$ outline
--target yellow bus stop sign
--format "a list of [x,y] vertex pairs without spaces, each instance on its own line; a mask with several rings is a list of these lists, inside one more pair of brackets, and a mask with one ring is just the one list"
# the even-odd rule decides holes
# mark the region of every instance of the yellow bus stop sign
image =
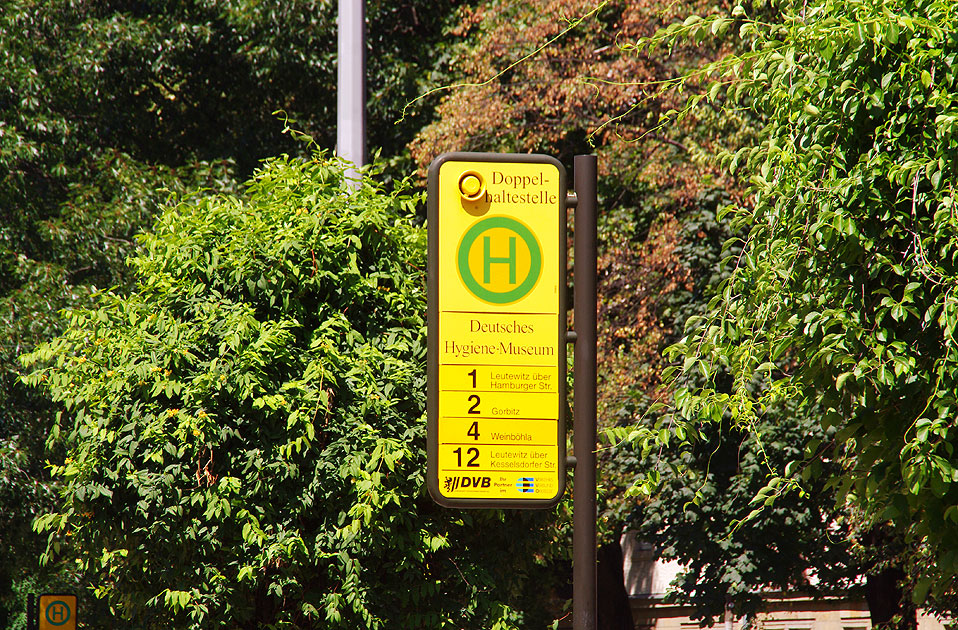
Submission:
[[565,469],[565,170],[555,158],[538,155],[451,153],[438,157],[429,168],[428,199],[429,264],[428,283],[428,488],[435,501],[450,507],[548,507],[557,503],[564,489]]
[[39,596],[38,625],[38,630],[76,630],[77,624],[77,599],[76,595],[60,594],[43,594]]

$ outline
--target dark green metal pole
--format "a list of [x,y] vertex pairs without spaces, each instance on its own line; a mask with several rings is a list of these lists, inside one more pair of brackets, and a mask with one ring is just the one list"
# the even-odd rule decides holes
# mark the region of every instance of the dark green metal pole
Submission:
[[576,336],[574,354],[574,425],[573,448],[576,461],[573,486],[573,630],[595,630],[597,626],[596,547],[597,508],[596,504],[597,374],[597,158],[593,155],[577,155],[574,159],[574,187],[577,200],[574,219],[574,328]]

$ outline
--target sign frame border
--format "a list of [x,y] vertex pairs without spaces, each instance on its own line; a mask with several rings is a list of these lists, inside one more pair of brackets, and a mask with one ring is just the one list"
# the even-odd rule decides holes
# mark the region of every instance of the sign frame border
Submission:
[[[432,499],[441,506],[452,508],[546,509],[557,506],[565,492],[567,472],[566,465],[567,365],[567,310],[568,261],[567,244],[568,189],[566,169],[559,160],[552,156],[540,154],[487,153],[476,152],[449,152],[437,156],[430,165],[427,174],[427,456],[427,488]],[[439,311],[439,170],[446,162],[469,162],[547,164],[555,166],[559,174],[558,193],[559,292],[558,301],[558,337],[557,341],[559,382],[559,407],[557,411],[558,483],[556,494],[549,499],[518,499],[450,498],[441,494],[438,473],[439,383],[439,342],[438,333]]]

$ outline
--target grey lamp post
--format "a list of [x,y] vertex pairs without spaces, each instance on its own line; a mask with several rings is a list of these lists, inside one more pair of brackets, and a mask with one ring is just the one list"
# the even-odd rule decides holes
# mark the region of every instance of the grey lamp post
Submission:
[[358,168],[366,164],[365,128],[366,121],[365,102],[365,19],[364,0],[339,0],[338,9],[337,101],[337,152],[339,156],[354,164],[356,168],[347,169],[347,177],[359,179]]

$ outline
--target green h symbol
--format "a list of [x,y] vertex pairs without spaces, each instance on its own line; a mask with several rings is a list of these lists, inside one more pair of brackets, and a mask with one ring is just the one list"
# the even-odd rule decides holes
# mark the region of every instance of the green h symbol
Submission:
[[492,264],[509,264],[509,284],[516,284],[516,269],[517,265],[516,240],[514,236],[509,236],[509,255],[506,257],[491,257],[491,241],[490,237],[486,236],[483,239],[483,281],[485,285],[491,283],[490,273]]
[[47,616],[51,623],[60,624],[65,623],[68,618],[68,610],[66,606],[60,602],[56,602],[53,606],[51,606]]

